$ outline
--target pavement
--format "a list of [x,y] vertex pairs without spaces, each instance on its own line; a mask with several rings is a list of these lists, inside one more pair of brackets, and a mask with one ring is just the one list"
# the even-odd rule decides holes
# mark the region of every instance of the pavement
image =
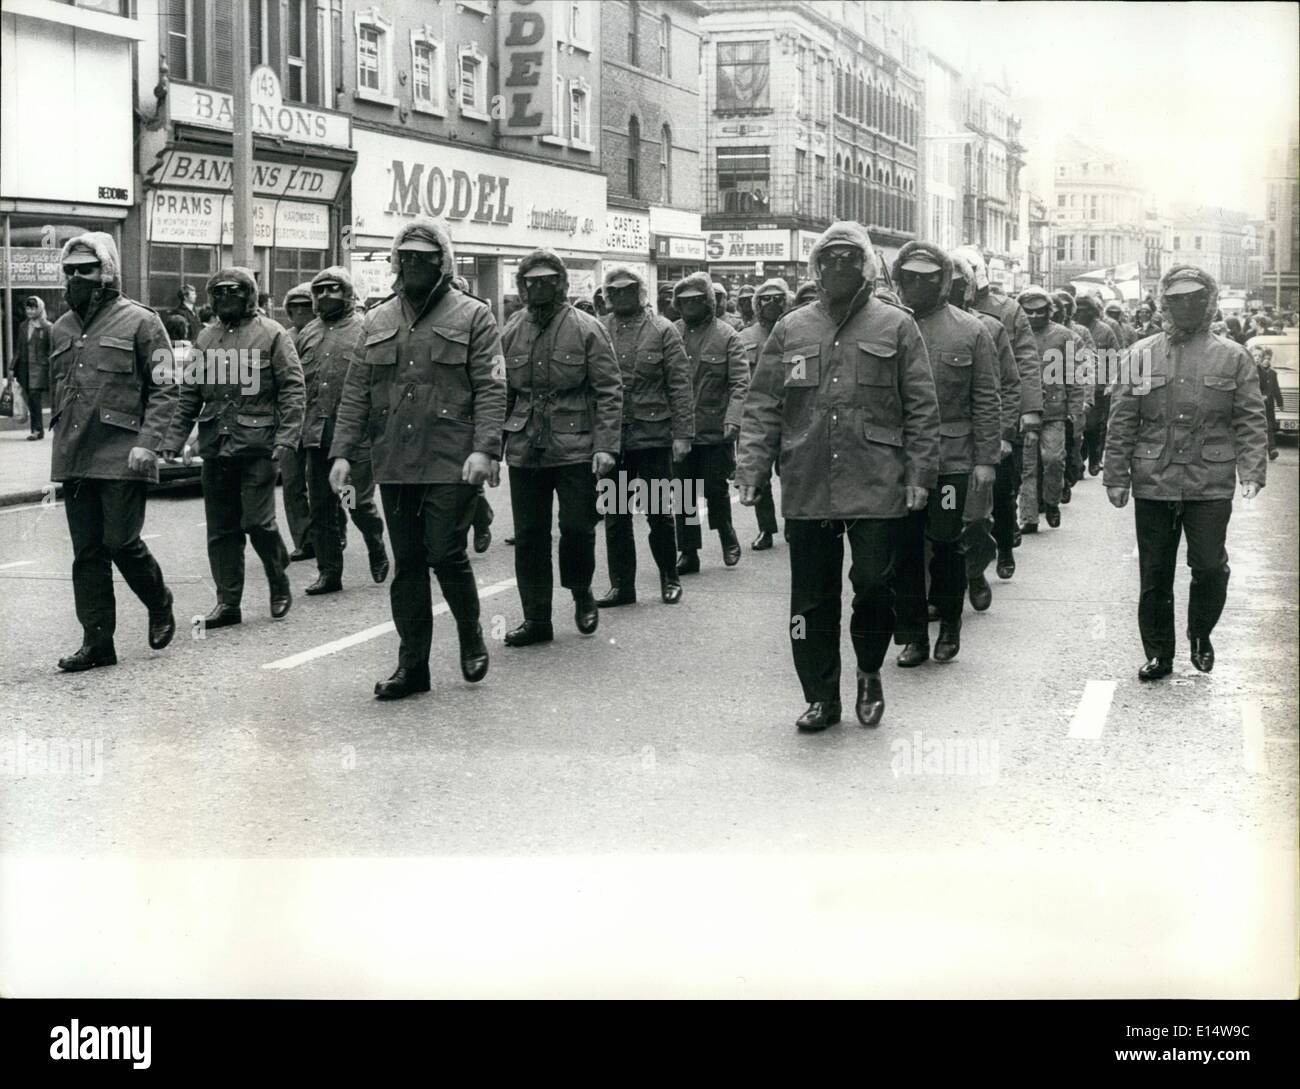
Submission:
[[[9,761],[0,807],[0,986],[20,994],[543,994],[1210,997],[1294,994],[1297,903],[1297,448],[1288,442],[1256,501],[1236,501],[1228,537],[1232,578],[1212,675],[1194,672],[1182,641],[1173,678],[1141,685],[1133,508],[1112,510],[1097,477],[1079,484],[1058,528],[1024,538],[1014,579],[995,583],[992,609],[966,617],[957,661],[883,673],[888,710],[879,730],[852,721],[852,650],[844,632],[846,722],[818,736],[793,730],[803,704],[788,652],[788,549],[752,553],[753,511],[734,507],[745,557],[727,570],[713,534],[678,607],[660,605],[642,523],[637,524],[640,604],[604,612],[594,637],[576,632],[567,593],[557,587],[554,644],[512,651],[499,640],[519,619],[507,486],[492,492],[494,544],[475,563],[492,663],[481,685],[460,679],[451,617],[436,617],[431,694],[385,705],[371,690],[396,664],[387,587],[371,583],[357,531],[351,530],[343,594],[305,598],[314,564],[293,564],[294,608],[283,622],[269,619],[267,582],[250,549],[243,625],[206,634],[190,624],[213,604],[200,499],[191,494],[151,498],[145,534],[175,592],[180,631],[165,652],[146,648],[146,612],[119,580],[118,667],[62,676],[53,663],[77,645],[67,529],[57,500],[0,509],[0,683],[9,713],[0,751]],[[42,746],[83,756],[58,774],[15,756]],[[3,465],[44,449],[0,436]],[[1175,589],[1181,629],[1189,577],[1182,568]],[[608,585],[602,541],[595,589]]]

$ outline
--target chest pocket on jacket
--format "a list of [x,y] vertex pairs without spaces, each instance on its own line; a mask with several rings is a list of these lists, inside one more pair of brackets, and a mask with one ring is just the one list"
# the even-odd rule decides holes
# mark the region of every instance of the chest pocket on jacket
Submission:
[[791,388],[807,388],[818,387],[820,380],[820,345],[813,344],[801,347],[789,348],[783,352],[782,359],[784,374],[784,386]]
[[554,388],[558,390],[569,390],[579,387],[586,378],[586,361],[584,352],[555,348],[551,355],[551,378]]
[[[375,331],[367,334],[363,348],[362,357],[367,366],[394,366],[397,361],[397,329]],[[389,376],[379,371],[378,373],[372,373],[372,379],[385,378]]]
[[856,345],[856,384],[877,387],[892,386],[894,381],[896,346],[882,341],[858,341]]
[[1204,375],[1203,380],[1205,408],[1217,414],[1230,415],[1238,383],[1234,375]]
[[1139,414],[1142,419],[1153,420],[1157,419],[1162,415],[1165,394],[1161,392],[1168,383],[1168,375],[1149,375],[1147,382],[1140,384],[1135,384],[1132,388],[1133,395],[1139,399]]
[[938,388],[938,392],[948,401],[959,399],[962,404],[949,406],[967,410],[969,406],[965,403],[968,397],[971,380],[973,359],[969,352],[957,352],[939,351],[934,354],[934,375]]
[[95,364],[97,370],[115,373],[131,373],[134,368],[134,340],[128,337],[101,336],[98,341],[100,350],[96,353]]

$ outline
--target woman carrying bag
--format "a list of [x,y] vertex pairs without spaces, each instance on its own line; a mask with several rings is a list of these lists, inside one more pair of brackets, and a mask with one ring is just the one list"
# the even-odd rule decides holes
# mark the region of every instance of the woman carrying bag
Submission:
[[28,442],[44,439],[42,396],[49,384],[50,323],[46,317],[44,303],[38,296],[30,296],[25,301],[25,319],[18,329],[16,349],[15,373],[29,407],[30,432]]

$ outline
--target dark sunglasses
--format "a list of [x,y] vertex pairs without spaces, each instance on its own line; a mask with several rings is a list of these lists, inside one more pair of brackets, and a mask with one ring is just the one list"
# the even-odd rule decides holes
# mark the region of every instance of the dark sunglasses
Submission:
[[89,278],[95,278],[99,276],[101,269],[101,265],[97,264],[84,264],[62,265],[62,271],[64,276],[70,278],[76,277]]
[[824,268],[837,267],[862,267],[865,258],[859,251],[832,251],[821,254],[818,259],[818,266]]

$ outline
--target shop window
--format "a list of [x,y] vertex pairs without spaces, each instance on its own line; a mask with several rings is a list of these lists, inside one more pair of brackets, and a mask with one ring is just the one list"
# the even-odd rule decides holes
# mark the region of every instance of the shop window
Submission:
[[186,246],[170,244],[151,244],[149,250],[148,304],[157,309],[165,311],[176,306],[181,286],[192,286],[197,294],[196,306],[208,305],[206,291],[207,281],[216,270],[216,248],[211,246]]
[[[278,309],[286,293],[300,283],[310,280],[325,267],[327,251],[289,248],[276,248],[273,252],[274,267],[272,277],[271,295],[273,307]],[[279,320],[283,315],[273,314]]]
[[445,117],[446,100],[445,95],[445,66],[443,44],[431,36],[429,27],[411,32],[412,66],[412,93],[413,109]]
[[717,110],[728,111],[764,109],[769,108],[769,43],[765,41],[719,42],[717,46]]
[[770,191],[770,149],[766,147],[717,148],[717,181],[721,212],[768,212]]

